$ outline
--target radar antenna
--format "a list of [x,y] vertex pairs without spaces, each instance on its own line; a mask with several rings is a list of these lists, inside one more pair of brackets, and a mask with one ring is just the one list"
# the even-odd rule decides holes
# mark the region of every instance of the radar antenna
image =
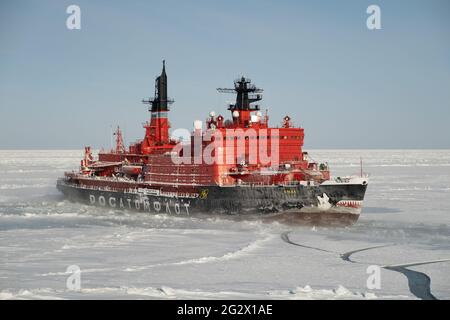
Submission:
[[234,81],[234,88],[217,88],[218,93],[233,93],[237,94],[236,99],[236,103],[229,106],[229,110],[234,111],[241,111],[243,110],[256,111],[260,110],[258,105],[251,106],[251,104],[262,99],[262,95],[263,89],[257,87],[251,83],[251,79],[242,76]]

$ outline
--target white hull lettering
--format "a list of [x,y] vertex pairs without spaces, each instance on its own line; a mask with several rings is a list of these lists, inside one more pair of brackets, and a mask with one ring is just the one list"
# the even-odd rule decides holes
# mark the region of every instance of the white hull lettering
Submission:
[[188,203],[184,203],[183,206],[184,206],[186,210],[186,214],[189,215],[189,209],[188,211],[189,205]]
[[111,207],[115,208],[116,206],[116,198],[112,197],[110,197],[108,201],[110,207]]
[[[172,203],[172,201],[165,201],[162,203],[159,201],[155,201],[151,202],[147,199],[133,200],[130,198],[122,199],[124,198],[108,197],[106,200],[105,196],[98,196],[97,199],[95,195],[89,194],[89,202],[93,205],[97,203],[101,206],[105,206],[107,205],[112,208],[118,207],[123,208],[125,207],[124,202],[128,203],[128,208],[133,209],[142,210],[150,212],[154,209],[154,211],[158,213],[162,211],[168,214],[172,214],[173,211],[178,215],[182,213],[182,212],[189,216],[189,209],[190,205],[189,203],[179,202]],[[182,210],[182,206],[184,209]]]

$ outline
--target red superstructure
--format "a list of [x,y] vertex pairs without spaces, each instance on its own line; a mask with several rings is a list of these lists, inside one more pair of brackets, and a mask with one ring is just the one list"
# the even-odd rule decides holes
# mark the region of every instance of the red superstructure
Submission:
[[[269,127],[267,111],[263,116],[259,106],[252,104],[262,99],[262,89],[256,88],[248,78],[242,77],[236,80],[232,89],[218,88],[219,92],[236,94],[236,103],[229,106],[231,119],[226,120],[224,116],[211,112],[206,122],[206,129],[202,128],[201,122],[197,121],[191,137],[190,148],[169,137],[170,124],[168,120],[169,106],[173,101],[167,96],[167,77],[164,61],[161,75],[156,78],[155,97],[142,101],[150,106],[151,119],[144,124],[145,134],[143,139],[129,146],[128,150],[124,148],[120,127],[116,133],[116,148],[110,151],[101,151],[97,162],[90,164],[97,176],[110,176],[115,173],[122,172],[122,166],[146,166],[145,170],[134,170],[144,173],[142,179],[151,183],[161,183],[165,185],[233,185],[239,183],[273,184],[306,181],[323,181],[329,179],[328,166],[308,161],[307,153],[303,152],[304,129],[293,126],[291,118],[286,115],[280,127]],[[174,153],[185,158],[183,163],[174,161]],[[210,149],[208,161],[202,152]],[[84,170],[87,175],[93,173]]]

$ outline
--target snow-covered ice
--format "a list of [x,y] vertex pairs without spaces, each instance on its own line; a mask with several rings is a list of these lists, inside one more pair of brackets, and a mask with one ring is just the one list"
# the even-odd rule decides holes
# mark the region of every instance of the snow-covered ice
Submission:
[[[64,200],[55,187],[56,178],[65,171],[77,168],[82,151],[4,151],[0,152],[0,299],[93,299],[182,299],[410,299],[427,298],[450,299],[450,260],[450,235],[450,150],[309,150],[310,156],[319,161],[328,161],[335,176],[359,173],[359,157],[363,158],[365,171],[371,176],[362,215],[356,225],[345,228],[303,227],[257,221],[234,221],[220,217],[190,218],[117,211],[82,205]],[[66,282],[71,273],[65,273],[71,264],[81,268],[81,291],[69,291]],[[366,286],[369,265],[381,265],[380,289],[370,289]],[[410,263],[432,261],[443,261],[409,266],[401,267]],[[399,264],[401,269],[388,269]]]

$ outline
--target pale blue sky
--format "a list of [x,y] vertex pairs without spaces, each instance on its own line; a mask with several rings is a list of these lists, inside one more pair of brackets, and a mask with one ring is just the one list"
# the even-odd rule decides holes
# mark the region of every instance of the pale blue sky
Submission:
[[[233,97],[216,93],[216,87],[230,87],[237,76],[244,74],[265,90],[262,108],[268,108],[272,124],[278,124],[286,113],[306,130],[306,148],[450,148],[450,0],[400,1],[353,0],[343,1],[111,1],[33,1],[0,1],[0,148],[81,148],[84,144],[109,147],[111,126],[118,124],[123,127],[127,142],[143,137],[144,131],[140,125],[150,116],[140,99],[153,95],[154,79],[160,72],[162,59],[166,59],[170,96],[176,100],[170,115],[173,127],[191,128],[194,119],[204,119],[210,110],[229,116],[224,103]],[[382,30],[371,31],[366,28],[366,8],[371,4],[380,5],[382,14]],[[81,7],[81,30],[67,30],[66,25],[66,7],[74,3]]]

